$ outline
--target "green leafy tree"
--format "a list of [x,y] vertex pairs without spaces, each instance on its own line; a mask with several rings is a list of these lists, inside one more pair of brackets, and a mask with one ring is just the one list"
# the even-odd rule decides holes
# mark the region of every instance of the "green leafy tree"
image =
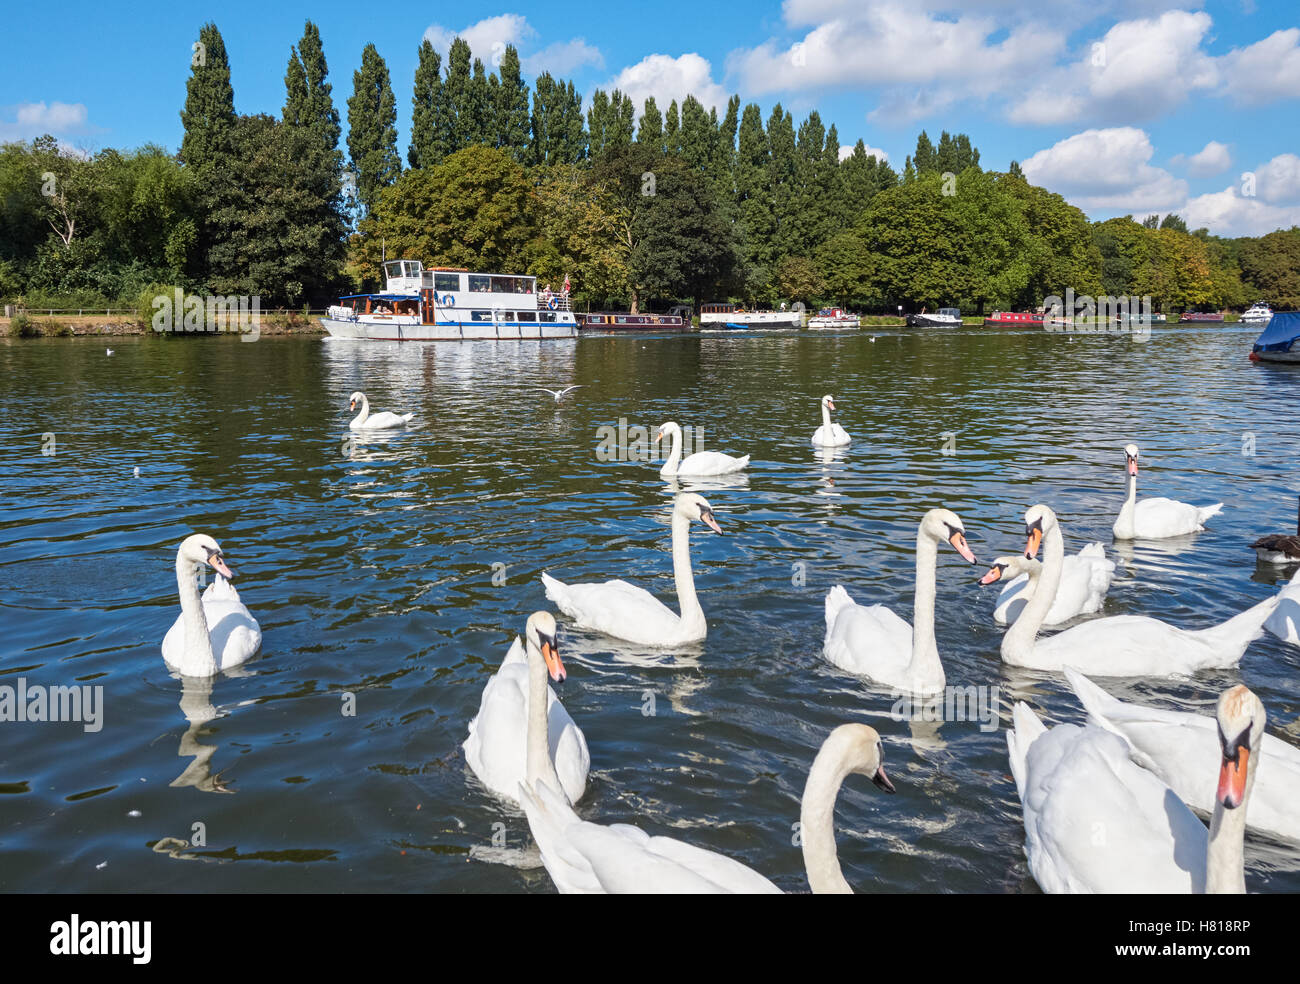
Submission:
[[444,92],[441,75],[441,57],[428,39],[424,39],[420,47],[414,82],[412,109],[411,141],[408,151],[408,162],[412,168],[431,167],[438,163],[450,152],[447,139],[448,135],[445,122],[442,118],[446,113]]
[[354,93],[348,100],[349,129],[348,147],[356,180],[357,197],[367,211],[373,210],[382,189],[392,184],[401,173],[401,162],[396,148],[395,101],[386,64],[372,43],[363,48],[361,67],[354,73]]
[[663,115],[658,109],[653,96],[648,96],[645,101],[637,133],[637,142],[647,146],[658,152],[664,152]]
[[522,78],[518,53],[513,45],[506,45],[498,71],[500,79],[496,109],[497,146],[506,151],[519,163],[526,162],[530,127],[528,87]]
[[227,140],[235,118],[233,94],[228,57],[222,36],[214,23],[208,22],[201,27],[191,61],[191,74],[186,87],[187,95],[181,115],[184,132],[179,157],[186,165],[197,168],[224,163],[228,154]]

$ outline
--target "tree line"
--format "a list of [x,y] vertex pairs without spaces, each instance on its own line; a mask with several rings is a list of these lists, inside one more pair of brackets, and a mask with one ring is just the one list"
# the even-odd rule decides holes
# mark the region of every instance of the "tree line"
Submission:
[[1029,183],[1015,161],[1006,172],[984,170],[968,134],[921,135],[900,172],[858,143],[849,150],[815,109],[798,123],[779,103],[767,113],[733,95],[722,112],[689,96],[662,109],[651,96],[638,107],[626,93],[596,89],[588,105],[573,83],[542,72],[529,87],[513,45],[498,53],[491,71],[460,37],[443,57],[427,39],[421,43],[410,96],[411,138],[403,156],[397,144],[397,100],[386,63],[372,43],[364,46],[341,127],[319,30],[309,21],[289,54],[281,115],[237,114],[225,42],[214,23],[200,28],[181,114],[184,136],[176,155],[156,146],[79,155],[49,137],[0,145],[0,297],[133,300],[164,285],[220,294],[260,294],[266,304],[321,306],[340,293],[378,287],[380,256],[418,258],[427,264],[533,274],[557,284],[568,273],[579,305],[633,308],[729,298],[752,306],[794,301],[877,311],[956,305],[968,311],[1035,307],[1052,294],[1150,295],[1158,310],[1241,308],[1260,297],[1284,308],[1300,305],[1300,228],[1233,240],[1189,230],[1177,215],[1093,222],[1058,195]]

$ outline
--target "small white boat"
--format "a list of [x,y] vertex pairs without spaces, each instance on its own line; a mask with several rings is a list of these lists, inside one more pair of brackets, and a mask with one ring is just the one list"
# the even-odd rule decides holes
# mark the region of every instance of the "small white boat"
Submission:
[[959,308],[942,308],[934,313],[927,313],[924,309],[921,313],[907,315],[906,322],[909,327],[961,327],[963,323]]
[[1244,312],[1240,319],[1242,323],[1265,324],[1272,318],[1273,313],[1268,304],[1263,301],[1257,301],[1249,308]]
[[848,313],[839,308],[822,308],[817,315],[809,318],[807,325],[808,329],[821,330],[854,329],[860,328],[860,316]]
[[802,326],[802,311],[748,311],[727,303],[713,303],[701,305],[699,320],[699,330],[749,330],[772,329],[794,329]]
[[320,321],[330,336],[362,340],[417,341],[489,339],[539,340],[577,337],[577,325],[568,293],[536,288],[536,277],[474,273],[461,269],[438,268],[426,271],[420,261],[400,260],[385,262],[386,288],[382,293],[345,296]]

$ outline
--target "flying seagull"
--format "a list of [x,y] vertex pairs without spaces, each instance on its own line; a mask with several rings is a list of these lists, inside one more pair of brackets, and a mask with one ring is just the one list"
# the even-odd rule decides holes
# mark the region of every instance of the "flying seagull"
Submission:
[[553,390],[541,387],[537,388],[541,391],[551,394],[554,398],[556,403],[560,402],[562,397],[575,389],[580,388],[582,384],[576,384],[560,390]]

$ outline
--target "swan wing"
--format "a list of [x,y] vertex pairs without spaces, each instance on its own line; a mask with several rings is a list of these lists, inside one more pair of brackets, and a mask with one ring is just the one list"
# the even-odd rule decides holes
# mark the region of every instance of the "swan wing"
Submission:
[[[1207,838],[1206,828],[1162,781],[1130,760],[1124,740],[1102,729],[1062,725],[1035,734],[1023,750],[1024,783],[1021,795],[1030,870],[1045,892],[1182,893],[1204,891]],[[1017,733],[1022,731],[1025,715],[1034,716],[1024,704],[1018,704],[1013,712]]]
[[[907,679],[911,659],[912,627],[884,605],[863,606],[850,601],[831,612],[832,597],[828,595],[828,623],[823,652],[828,661],[845,670],[887,684],[909,685]],[[847,599],[847,594],[842,587],[836,586],[832,593],[838,590]]]
[[677,470],[678,476],[697,475],[720,475],[742,470],[748,465],[750,459],[748,455],[738,458],[719,452],[704,451],[693,454],[681,461]]
[[516,802],[517,790],[526,773],[528,667],[525,661],[510,661],[507,655],[507,660],[485,685],[478,712],[469,725],[468,736],[463,745],[467,763],[479,781],[493,793],[509,801]]
[[580,626],[630,641],[651,644],[671,644],[679,639],[681,624],[678,615],[644,589],[621,580],[612,580],[597,584],[568,585],[542,573],[547,597]]
[[[1033,590],[1029,584],[1028,574],[1021,574],[1006,584],[1000,593],[994,612],[995,623],[1006,625],[1014,622],[1023,608],[1033,596]],[[1049,620],[1053,613],[1049,612]]]
[[1168,676],[1189,674],[1207,667],[1234,665],[1240,657],[1227,662],[1193,632],[1182,630],[1148,616],[1114,616],[1081,623],[1036,643],[1025,666],[1036,669],[1060,671],[1066,666],[1073,666],[1090,675],[1111,676]]
[[548,684],[548,730],[549,752],[564,793],[571,803],[577,803],[584,794],[590,763],[590,755],[584,734],[574,721],[552,688]]
[[[1140,499],[1135,507],[1134,520],[1136,537],[1150,539],[1174,537],[1202,530],[1202,518],[1203,508],[1163,497]],[[1217,507],[1204,507],[1213,510],[1209,515],[1215,514],[1223,507],[1220,503]]]

